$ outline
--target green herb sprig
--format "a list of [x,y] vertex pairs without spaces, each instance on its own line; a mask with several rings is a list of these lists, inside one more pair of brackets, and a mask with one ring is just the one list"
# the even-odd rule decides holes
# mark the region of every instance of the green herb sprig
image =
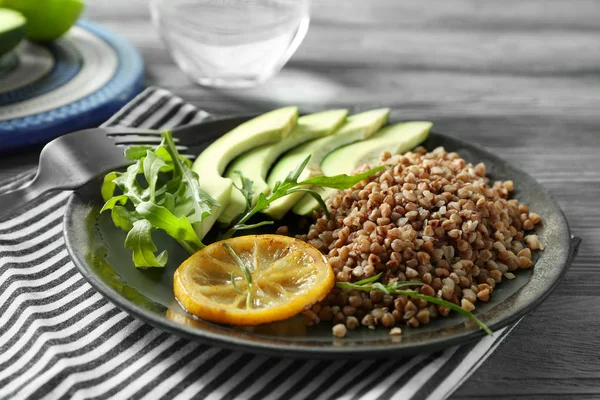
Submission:
[[[161,132],[162,141],[159,146],[131,146],[125,152],[126,158],[134,163],[124,172],[111,172],[105,176],[101,191],[105,203],[101,212],[111,210],[111,216],[115,226],[127,232],[125,247],[131,249],[133,261],[136,267],[162,267],[167,263],[168,254],[165,250],[156,256],[157,249],[152,238],[152,233],[156,230],[163,230],[191,254],[204,247],[191,225],[210,215],[211,207],[219,206],[217,202],[200,188],[197,175],[191,170],[191,161],[179,155],[170,131]],[[121,194],[116,193],[118,187]]]
[[372,175],[384,169],[384,166],[380,166],[360,174],[354,175],[350,175],[342,174],[334,176],[318,176],[299,182],[299,178],[312,156],[308,155],[301,164],[291,171],[283,182],[277,182],[269,195],[262,193],[259,194],[256,204],[252,207],[253,199],[253,194],[251,190],[252,185],[252,181],[244,177],[240,171],[235,171],[242,179],[242,187],[235,186],[245,197],[247,206],[245,211],[237,218],[237,222],[230,227],[221,237],[224,239],[232,237],[238,231],[252,229],[261,226],[273,224],[273,221],[263,221],[255,224],[247,225],[246,222],[254,215],[266,209],[275,201],[290,194],[298,192],[305,192],[312,196],[320,205],[329,219],[330,217],[325,202],[318,192],[309,187],[314,186],[325,188],[342,189],[349,188]]
[[431,303],[447,307],[461,314],[466,316],[470,319],[489,335],[493,335],[491,329],[470,312],[451,302],[435,297],[423,295],[413,290],[403,290],[403,288],[418,286],[422,286],[424,282],[415,281],[393,282],[385,285],[378,281],[382,275],[382,272],[377,275],[354,283],[344,282],[337,282],[335,286],[340,289],[364,291],[377,291],[394,295],[404,295],[425,300]]

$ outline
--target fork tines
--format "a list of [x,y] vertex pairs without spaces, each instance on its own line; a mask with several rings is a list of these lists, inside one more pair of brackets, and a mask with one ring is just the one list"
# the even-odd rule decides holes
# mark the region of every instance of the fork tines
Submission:
[[[155,130],[146,130],[138,128],[125,128],[115,127],[113,128],[109,128],[106,134],[109,137],[114,141],[117,146],[124,147],[135,145],[156,145],[161,143],[161,139],[160,132]],[[182,145],[176,145],[177,150],[180,152],[186,152],[190,148]],[[196,156],[191,154],[182,154],[182,156],[193,160]],[[173,137],[174,143],[179,143],[179,138]]]
[[155,136],[160,137],[160,131],[156,130],[147,129],[141,128],[114,127],[102,128],[106,133],[106,135],[110,137],[114,137],[128,135],[151,136]]

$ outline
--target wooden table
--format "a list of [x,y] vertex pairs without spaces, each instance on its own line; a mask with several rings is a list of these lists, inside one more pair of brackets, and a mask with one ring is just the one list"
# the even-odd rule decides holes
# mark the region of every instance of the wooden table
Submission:
[[[483,398],[589,398],[600,393],[600,211],[600,0],[507,0],[499,2],[468,0],[442,0],[423,3],[393,0],[314,0],[310,30],[300,49],[277,77],[256,90],[226,92],[204,89],[192,84],[172,61],[151,25],[146,0],[89,1],[87,16],[129,38],[141,50],[146,62],[147,84],[165,87],[200,107],[214,113],[267,110],[281,104],[299,104],[304,111],[341,106],[354,109],[385,105],[394,109],[394,117],[406,119],[426,119],[434,121],[437,130],[471,140],[495,152],[533,175],[552,192],[566,214],[574,234],[583,238],[580,253],[564,280],[549,299],[517,327],[508,340],[455,394],[452,399]],[[36,163],[37,153],[33,151],[0,160],[0,179]]]

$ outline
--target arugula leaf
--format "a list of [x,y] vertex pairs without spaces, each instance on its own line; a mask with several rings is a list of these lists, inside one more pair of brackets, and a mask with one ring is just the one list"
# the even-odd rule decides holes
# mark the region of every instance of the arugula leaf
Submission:
[[328,219],[330,219],[330,214],[328,209],[324,200],[319,193],[314,190],[303,188],[296,188],[291,190],[290,189],[289,193],[300,192],[305,192],[312,196],[319,204]]
[[317,176],[306,180],[300,183],[304,185],[312,185],[322,187],[337,189],[346,189],[380,171],[385,169],[385,166],[379,166],[363,173],[351,176],[343,174],[332,176]]
[[152,151],[155,149],[151,146],[147,145],[140,145],[136,146],[131,146],[125,149],[125,156],[127,160],[134,161],[144,158],[147,154],[148,151]]
[[166,250],[162,252],[157,256],[154,254],[157,250],[151,236],[152,232],[154,229],[151,223],[147,220],[142,219],[137,221],[134,223],[125,240],[125,248],[131,249],[133,252],[132,258],[136,267],[142,266],[147,267],[164,267],[167,261],[168,255]]
[[161,205],[171,212],[175,214],[176,216],[178,215],[174,213],[175,205],[175,200],[174,196],[170,193],[166,192],[163,197],[162,203]]
[[116,187],[114,180],[118,177],[119,173],[115,172],[110,172],[104,177],[103,182],[101,189],[101,193],[102,197],[105,202],[115,195],[114,194]]
[[158,178],[159,173],[167,169],[168,167],[164,160],[149,150],[146,151],[146,156],[143,160],[143,165],[144,175],[147,182],[148,182],[150,194],[150,200],[154,202],[156,199],[155,192],[156,194],[156,185]]
[[194,200],[190,197],[185,197],[185,195],[175,195],[179,200],[175,206],[172,212],[177,217],[187,217],[191,223],[197,222],[195,220]]
[[165,131],[161,133],[163,139],[163,143],[170,155],[173,163],[174,171],[174,176],[180,176],[186,187],[186,193],[193,199],[194,215],[189,221],[193,223],[201,221],[211,213],[211,209],[220,206],[217,201],[210,196],[210,195],[200,188],[198,181],[198,175],[190,169],[182,157],[178,153],[170,131]]
[[115,205],[111,211],[111,217],[113,222],[116,227],[126,232],[128,232],[132,229],[135,222],[141,219],[135,212],[129,211],[126,207]]
[[143,202],[136,206],[136,212],[142,217],[146,219],[155,227],[163,230],[172,237],[186,249],[191,254],[204,247],[194,230],[189,220],[185,217],[178,218],[174,215],[166,208],[151,202]]
[[161,144],[155,148],[148,146],[134,146],[139,148],[138,152],[140,152],[145,150],[144,154],[137,159],[143,159],[146,155],[146,151],[151,151],[158,157],[164,161],[167,166],[163,172],[167,172],[172,171],[174,167],[172,159],[170,154],[167,150],[162,141]]
[[137,182],[137,176],[141,169],[142,164],[141,160],[137,160],[136,162],[128,167],[125,173],[119,174],[117,178],[112,181],[120,188],[124,195],[127,195],[134,205],[138,205],[142,201],[142,194],[143,190]]
[[261,226],[269,225],[273,225],[275,221],[263,221],[253,224],[237,224],[235,225],[235,229],[236,231],[245,230],[249,230],[257,228]]
[[101,210],[101,213],[107,210],[111,210],[111,217],[115,226],[120,229],[126,232],[132,229],[134,222],[141,218],[134,213],[128,210],[125,206],[129,199],[128,195],[119,195],[111,198],[105,203]]
[[118,204],[123,205],[125,205],[129,199],[130,198],[126,195],[118,195],[120,196],[115,196],[106,201],[100,212],[104,212],[105,210],[112,209]]
[[254,209],[261,210],[268,208],[268,207],[273,200],[270,200],[264,193],[260,193],[259,196],[258,200],[254,208]]
[[390,289],[390,290],[394,290],[405,287],[416,286],[421,286],[421,284],[419,283],[415,283],[415,281],[401,281],[403,282],[397,281],[399,282],[394,282],[387,284]]
[[244,176],[242,172],[237,169],[234,173],[239,174],[242,184],[242,188],[238,187],[235,183],[233,184],[235,188],[239,190],[244,196],[246,200],[246,211],[251,209],[254,194],[253,187],[254,182],[250,179]]
[[192,168],[193,164],[192,160],[189,160],[191,159],[184,157],[180,157],[181,161],[189,168]]
[[[173,167],[174,169],[172,156],[165,146],[164,142],[161,142],[161,146],[160,144],[154,151],[155,155],[159,157],[165,161],[173,170]],[[178,158],[181,157],[180,155]]]
[[379,279],[383,274],[383,272],[380,272],[380,273],[369,278],[366,278],[358,281],[353,284],[357,285],[363,285],[375,282],[379,280]]
[[300,176],[302,172],[310,160],[311,156],[310,153],[295,169],[291,171],[285,179],[283,183],[284,184],[288,183],[292,183],[295,184]]
[[450,309],[468,317],[471,320],[489,335],[493,336],[492,330],[484,323],[478,319],[475,315],[459,306],[451,302],[435,297],[423,295],[409,290],[395,290],[393,294],[403,294],[407,296],[418,298],[429,302],[435,304],[444,306],[450,308]]
[[[336,287],[344,289],[360,290],[365,291],[369,291],[374,290],[383,292],[387,294],[392,293],[397,289],[402,287],[419,286],[423,286],[425,283],[418,281],[413,281],[395,282],[384,285],[380,282],[376,282],[372,279],[378,278],[382,275],[380,274],[373,277],[364,279],[360,281],[354,283],[346,282],[337,282]],[[366,283],[360,283],[362,282],[368,282]]]

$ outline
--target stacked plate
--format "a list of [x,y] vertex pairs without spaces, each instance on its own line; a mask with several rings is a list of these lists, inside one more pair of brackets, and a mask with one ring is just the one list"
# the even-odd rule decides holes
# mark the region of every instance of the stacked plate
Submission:
[[62,134],[99,125],[140,92],[143,87],[143,63],[140,54],[129,42],[94,23],[82,21],[62,38],[50,44],[23,43],[15,52],[0,58],[0,152],[45,143]]

